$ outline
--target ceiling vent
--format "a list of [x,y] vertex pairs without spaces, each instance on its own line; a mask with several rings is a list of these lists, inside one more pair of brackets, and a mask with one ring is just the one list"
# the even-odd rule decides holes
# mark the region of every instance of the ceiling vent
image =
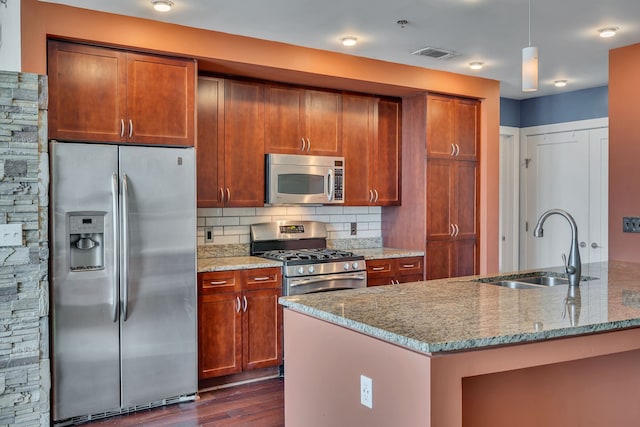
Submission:
[[438,48],[428,47],[423,48],[416,51],[412,52],[412,54],[417,55],[424,56],[436,59],[449,59],[460,55],[459,53]]

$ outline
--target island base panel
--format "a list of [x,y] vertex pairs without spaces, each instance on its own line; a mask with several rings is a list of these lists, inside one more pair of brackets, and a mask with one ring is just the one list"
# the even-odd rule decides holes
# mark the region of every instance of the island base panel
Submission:
[[[430,401],[429,396],[429,374],[428,357],[336,325],[286,309],[284,313],[285,401],[285,425],[290,426],[320,427],[385,426],[429,426]],[[365,375],[372,379],[373,408],[369,409],[360,403],[360,375]]]

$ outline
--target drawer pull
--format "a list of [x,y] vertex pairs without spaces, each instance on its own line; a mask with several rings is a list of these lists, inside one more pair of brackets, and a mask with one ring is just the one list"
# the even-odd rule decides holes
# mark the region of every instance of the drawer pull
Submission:
[[261,276],[257,277],[254,277],[253,280],[256,281],[263,281],[270,280],[270,277],[268,276]]
[[385,269],[385,267],[372,267],[372,271],[381,271]]
[[223,285],[227,283],[226,279],[221,281],[210,281],[210,285]]
[[403,263],[402,268],[414,268],[415,266],[415,264],[404,264]]

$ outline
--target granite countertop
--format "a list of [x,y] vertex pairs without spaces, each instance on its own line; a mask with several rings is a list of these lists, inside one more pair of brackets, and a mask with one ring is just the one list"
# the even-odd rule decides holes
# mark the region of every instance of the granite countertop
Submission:
[[[278,261],[268,260],[258,257],[248,256],[226,256],[198,257],[197,268],[197,272],[204,272],[259,268],[272,267],[282,267],[282,262]],[[351,249],[355,254],[362,255],[367,259],[393,258],[413,256],[423,256],[424,252],[412,250],[407,250],[391,248],[374,248],[370,249]]]
[[415,250],[409,250],[393,248],[389,248],[381,247],[382,248],[358,249],[354,249],[351,251],[358,255],[363,255],[366,259],[364,260],[373,259],[398,258],[403,257],[424,256],[424,252]]
[[[569,295],[569,285],[531,289],[512,289],[473,281],[486,276],[447,279],[287,297],[280,298],[281,304],[290,309],[423,353],[436,353],[467,350],[588,334],[640,326],[640,264],[617,262],[583,264],[583,275],[595,279],[581,282],[574,295]],[[560,272],[560,268],[544,270]]]
[[229,270],[250,269],[259,268],[278,267],[282,267],[282,262],[270,260],[263,258],[252,256],[235,256],[233,257],[201,258],[197,259],[197,271],[202,272],[225,271]]

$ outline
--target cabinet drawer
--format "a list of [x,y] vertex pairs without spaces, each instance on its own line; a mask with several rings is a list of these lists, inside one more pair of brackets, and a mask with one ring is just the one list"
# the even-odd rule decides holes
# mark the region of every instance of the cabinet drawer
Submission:
[[393,271],[393,259],[376,259],[374,260],[367,260],[366,264],[367,266],[367,272],[368,278],[374,278],[382,276],[389,276]]
[[397,260],[398,266],[398,274],[403,276],[407,275],[411,275],[422,274],[423,270],[423,257],[407,257],[405,258],[400,258]]
[[215,272],[198,273],[198,284],[199,292],[205,294],[225,292],[236,292],[241,290],[241,281],[236,271],[221,271]]
[[242,270],[245,279],[243,289],[251,290],[252,289],[276,289],[281,288],[282,284],[281,277],[281,268],[277,267],[272,268]]

